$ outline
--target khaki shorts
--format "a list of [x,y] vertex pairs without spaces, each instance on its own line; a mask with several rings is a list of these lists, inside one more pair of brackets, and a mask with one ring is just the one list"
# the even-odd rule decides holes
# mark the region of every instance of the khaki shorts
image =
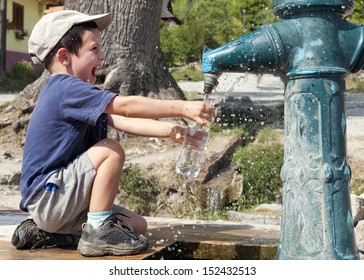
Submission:
[[[66,167],[61,169],[50,177],[47,182],[59,186],[53,191],[43,189],[38,193],[27,207],[30,214],[40,229],[52,233],[56,233],[81,235],[82,231],[82,224],[86,222],[93,182],[96,175],[96,171],[93,166],[87,154],[88,153],[84,153],[77,158]],[[123,208],[117,205],[113,205],[113,213],[121,212]]]

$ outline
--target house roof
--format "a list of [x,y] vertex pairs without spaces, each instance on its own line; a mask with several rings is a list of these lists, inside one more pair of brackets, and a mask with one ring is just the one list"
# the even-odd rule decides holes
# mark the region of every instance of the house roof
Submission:
[[179,25],[182,24],[182,21],[176,17],[173,13],[172,6],[171,4],[172,0],[163,0],[163,4],[162,8],[161,19],[165,20],[169,20],[173,21],[177,24]]

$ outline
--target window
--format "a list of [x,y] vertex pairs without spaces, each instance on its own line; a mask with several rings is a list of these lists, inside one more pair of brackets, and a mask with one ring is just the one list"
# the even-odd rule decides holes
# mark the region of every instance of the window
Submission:
[[24,6],[21,5],[16,3],[13,3],[13,20],[14,28],[17,30],[23,30],[24,28]]

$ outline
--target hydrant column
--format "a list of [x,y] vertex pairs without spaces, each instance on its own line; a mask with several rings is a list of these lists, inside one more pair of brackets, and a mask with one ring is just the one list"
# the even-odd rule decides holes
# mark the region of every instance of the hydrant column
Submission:
[[[346,22],[342,19],[344,14],[352,11],[353,3],[343,0],[323,1],[286,1],[278,0],[274,2],[274,11],[286,20],[274,26],[281,39],[282,46],[289,58],[284,58],[286,73],[285,104],[285,145],[284,164],[281,172],[283,183],[283,206],[280,243],[277,256],[278,259],[359,259],[359,255],[355,242],[354,229],[348,184],[351,177],[351,172],[347,161],[346,142],[345,91],[345,78],[358,64],[358,60],[362,60],[363,47],[361,39],[363,29]],[[356,45],[348,46],[344,39],[348,35]],[[297,37],[290,40],[287,30]],[[304,3],[309,4],[301,8]]]
[[284,186],[283,193],[283,205],[280,243],[278,253],[278,259],[357,259],[358,255],[354,237],[348,183],[350,179],[350,170],[347,162],[345,137],[346,131],[344,104],[344,94],[345,84],[343,78],[327,77],[325,78],[303,78],[295,80],[290,80],[287,84],[285,99],[285,161],[281,172]]
[[273,12],[284,20],[264,26],[253,32],[245,35],[217,49],[204,51],[202,69],[204,73],[208,73],[209,84],[213,73],[218,76],[221,72],[273,73],[280,76],[285,81],[285,133],[284,162],[281,173],[283,184],[283,205],[280,242],[277,255],[277,259],[359,259],[359,254],[355,243],[354,228],[351,210],[349,184],[351,173],[347,160],[346,141],[345,92],[345,79],[347,75],[363,68],[364,62],[364,27],[345,21],[344,17],[353,12],[354,0],[273,0]]

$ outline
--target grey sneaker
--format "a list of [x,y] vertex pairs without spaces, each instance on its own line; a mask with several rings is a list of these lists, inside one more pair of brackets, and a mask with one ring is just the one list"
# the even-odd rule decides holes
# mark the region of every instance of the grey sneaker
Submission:
[[95,229],[88,223],[84,224],[81,238],[78,245],[78,249],[82,255],[90,257],[94,256],[115,255],[119,256],[136,254],[145,250],[148,246],[147,238],[142,235],[135,234],[133,228],[126,223],[120,220],[114,215],[105,220],[101,228]]
[[16,227],[11,240],[12,245],[16,247],[16,249],[30,249],[32,250],[38,248],[64,247],[73,247],[78,245],[79,236],[69,235],[71,234],[65,234],[49,233],[40,229],[36,224],[32,218],[24,220],[20,225]]

